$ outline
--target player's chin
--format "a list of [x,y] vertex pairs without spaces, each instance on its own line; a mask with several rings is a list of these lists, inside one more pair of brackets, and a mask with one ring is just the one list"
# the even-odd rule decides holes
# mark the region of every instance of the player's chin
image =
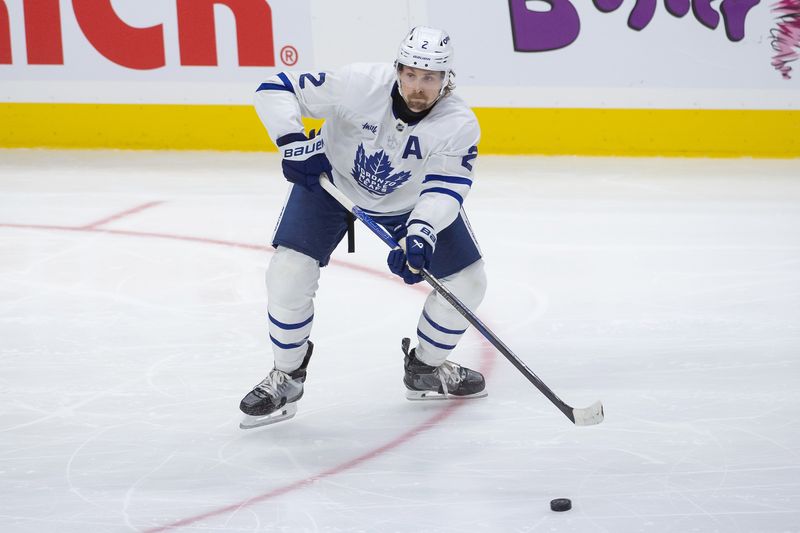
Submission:
[[421,112],[427,110],[433,103],[426,100],[420,99],[410,99],[407,103],[410,110],[414,112]]

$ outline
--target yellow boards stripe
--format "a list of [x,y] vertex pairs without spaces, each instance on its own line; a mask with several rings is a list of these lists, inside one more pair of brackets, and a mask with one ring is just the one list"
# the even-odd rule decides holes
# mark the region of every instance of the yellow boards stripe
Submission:
[[[800,110],[706,110],[475,108],[482,130],[480,154],[535,154],[558,155],[739,157],[800,158]],[[0,147],[97,148],[275,151],[252,106],[212,105],[45,104],[0,103]],[[306,121],[307,128],[319,126],[320,121]]]
[[481,153],[608,155],[631,156],[748,157],[800,158],[800,110],[678,110],[656,109],[534,109],[480,108],[475,110],[482,127]]

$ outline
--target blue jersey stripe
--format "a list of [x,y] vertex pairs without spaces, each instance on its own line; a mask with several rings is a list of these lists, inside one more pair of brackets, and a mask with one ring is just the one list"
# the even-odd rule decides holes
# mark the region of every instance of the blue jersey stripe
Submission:
[[308,339],[308,337],[304,338],[301,342],[294,344],[286,344],[282,343],[277,340],[271,335],[270,336],[271,341],[277,346],[282,349],[287,349],[285,350],[302,347]]
[[313,313],[309,318],[302,322],[293,324],[283,323],[275,319],[272,315],[268,313],[269,320],[274,324],[282,329],[287,330],[292,330],[299,329],[305,326],[313,320],[314,316]]
[[293,93],[295,92],[292,84],[288,77],[285,73],[281,72],[278,75],[278,76],[286,87]]
[[260,85],[256,92],[267,90],[274,90],[285,91],[295,93],[294,89],[289,78],[282,72],[278,74],[278,78],[283,82],[282,84],[278,83],[271,83],[267,82]]
[[420,338],[426,341],[436,347],[441,349],[448,350],[452,350],[457,346],[453,345],[447,345],[437,342],[433,340],[428,337],[417,328],[417,333]]
[[258,87],[257,92],[268,90],[273,90],[290,92],[294,92],[293,90],[283,85],[274,83],[263,83]]
[[439,331],[447,334],[458,335],[463,334],[467,329],[458,330],[454,330],[446,328],[438,324],[432,320],[425,310],[423,310],[423,316],[433,328]]
[[428,193],[438,193],[448,195],[452,197],[458,201],[459,205],[463,204],[463,197],[457,193],[449,189],[444,188],[440,187],[435,187],[426,189],[421,192],[420,195]]
[[454,184],[466,185],[471,187],[472,183],[472,179],[458,176],[449,176],[443,175],[429,174],[424,177],[423,183],[427,183],[433,181],[437,181]]

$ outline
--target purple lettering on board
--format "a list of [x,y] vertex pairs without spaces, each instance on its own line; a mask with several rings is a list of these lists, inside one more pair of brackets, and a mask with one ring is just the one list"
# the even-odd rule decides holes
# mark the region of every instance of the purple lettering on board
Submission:
[[[579,35],[581,25],[579,15],[571,0],[509,0],[509,5],[514,48],[517,52],[540,52],[560,49],[572,44]],[[684,17],[691,9],[698,22],[713,30],[717,28],[722,17],[727,37],[732,42],[741,41],[745,36],[746,19],[751,9],[761,3],[761,0],[721,0],[718,12],[711,4],[718,0],[664,0],[664,4],[670,15],[679,18]],[[658,0],[636,0],[628,19],[628,26],[635,31],[643,30],[653,19],[657,8]],[[601,12],[608,13],[615,11],[623,5],[626,0],[593,0],[594,7]],[[787,9],[797,9],[800,0],[778,0],[777,9],[782,9],[785,4],[791,6]]]
[[639,31],[646,27],[653,18],[656,10],[656,0],[637,0],[630,14],[628,21],[628,26],[632,29]]
[[748,11],[760,3],[760,0],[723,0],[720,9],[724,21],[726,33],[729,40],[736,42],[742,40],[745,35],[745,22]]
[[594,0],[595,7],[600,11],[606,13],[612,12],[619,8],[622,4],[624,0]]
[[702,24],[712,30],[718,26],[720,18],[719,14],[712,8],[711,3],[714,0],[692,0],[692,8],[696,19]]
[[665,0],[665,6],[668,12],[672,15],[676,17],[680,18],[684,16],[689,12],[690,8],[690,0]]
[[528,8],[526,0],[509,0],[512,31],[515,51],[522,52],[539,52],[559,49],[567,46],[576,40],[580,32],[580,19],[577,11],[569,0],[533,0],[540,4],[549,4],[549,11],[535,11]]

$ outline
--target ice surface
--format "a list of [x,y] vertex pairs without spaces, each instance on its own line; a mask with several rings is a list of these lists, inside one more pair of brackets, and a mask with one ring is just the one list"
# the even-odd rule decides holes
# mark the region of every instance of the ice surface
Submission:
[[[263,275],[271,253],[267,244],[287,190],[274,154],[25,151],[0,151],[0,532],[172,531],[367,532],[800,532],[800,161],[482,157],[467,209],[486,257],[490,291],[478,314],[562,399],[579,408],[603,399],[607,419],[599,426],[576,428],[474,331],[468,333],[452,358],[486,372],[489,398],[469,402],[420,404],[403,398],[400,338],[413,335],[425,290],[406,286],[386,273],[384,244],[360,227],[355,256],[340,248],[321,279],[313,335],[316,351],[296,418],[252,432],[239,430],[238,401],[271,367]],[[552,513],[549,500],[569,496],[575,506],[569,513]]]

